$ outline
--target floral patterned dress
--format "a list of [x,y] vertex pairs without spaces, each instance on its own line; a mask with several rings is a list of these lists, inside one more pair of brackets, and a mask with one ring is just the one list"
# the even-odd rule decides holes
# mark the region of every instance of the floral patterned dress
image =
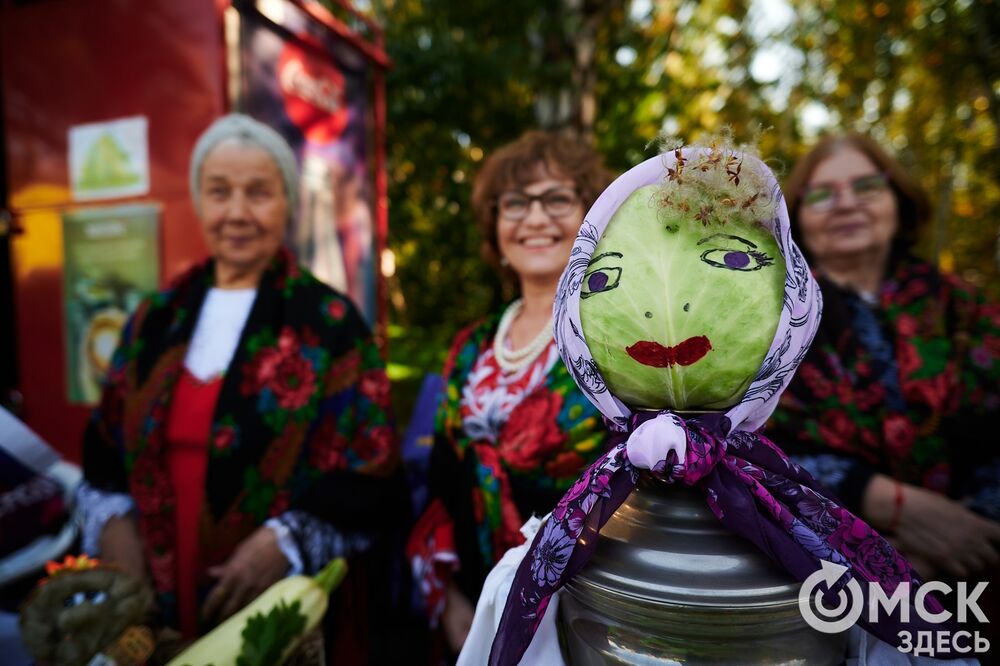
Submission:
[[768,425],[767,434],[843,499],[848,507],[858,511],[863,490],[874,473],[884,473],[899,480],[969,501],[975,511],[1000,521],[1000,450],[986,433],[995,432],[995,420],[1000,413],[1000,309],[954,276],[940,273],[928,264],[911,259],[902,262],[882,288],[876,303],[868,303],[856,294],[821,280],[825,309],[817,337]]
[[408,550],[432,624],[436,624],[444,605],[444,591],[452,574],[463,593],[475,603],[488,571],[508,549],[524,542],[519,528],[530,515],[545,516],[582,470],[604,453],[607,436],[600,415],[579,391],[559,357],[553,341],[528,368],[508,374],[499,367],[491,348],[500,316],[496,316],[462,331],[454,340],[444,372],[447,382],[446,395],[437,416],[429,476],[430,503],[411,535]]
[[[222,379],[210,422],[204,498],[196,528],[201,571],[225,561],[237,546],[268,519],[279,517],[300,543],[303,559],[313,553],[308,532],[297,528],[304,522],[319,523],[341,534],[390,528],[385,517],[406,513],[406,490],[397,471],[398,448],[389,408],[389,387],[380,355],[363,320],[348,300],[297,266],[289,254],[282,249],[263,276],[234,355]],[[103,390],[84,437],[84,473],[89,486],[103,493],[128,494],[134,502],[147,563],[165,623],[177,622],[177,540],[175,514],[178,504],[169,474],[166,424],[197,318],[214,276],[211,260],[190,270],[168,289],[144,301],[126,326]],[[326,562],[301,562],[308,574]],[[200,580],[199,597],[207,593],[211,580]],[[327,530],[318,531],[328,545],[334,543]]]

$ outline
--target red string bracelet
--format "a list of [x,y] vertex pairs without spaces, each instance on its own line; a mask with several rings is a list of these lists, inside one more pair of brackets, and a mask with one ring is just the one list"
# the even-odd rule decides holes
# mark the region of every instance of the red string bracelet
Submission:
[[903,485],[899,480],[895,480],[895,486],[894,509],[892,517],[887,530],[891,533],[895,533],[897,531],[901,517],[904,498],[903,491]]

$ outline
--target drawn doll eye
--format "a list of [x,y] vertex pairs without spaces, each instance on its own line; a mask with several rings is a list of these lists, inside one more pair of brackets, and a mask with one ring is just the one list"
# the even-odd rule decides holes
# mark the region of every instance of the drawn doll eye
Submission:
[[584,277],[581,292],[581,298],[585,298],[614,289],[618,286],[622,271],[621,267],[603,267],[587,273]]
[[701,254],[700,259],[707,264],[714,267],[744,272],[755,271],[773,264],[773,259],[764,252],[757,250],[757,245],[746,239],[736,235],[717,233],[697,241],[699,246],[706,245],[710,246]]
[[714,267],[745,272],[758,270],[773,263],[772,259],[765,253],[753,250],[738,250],[723,248],[714,248],[704,251],[701,255],[701,260],[707,264]]

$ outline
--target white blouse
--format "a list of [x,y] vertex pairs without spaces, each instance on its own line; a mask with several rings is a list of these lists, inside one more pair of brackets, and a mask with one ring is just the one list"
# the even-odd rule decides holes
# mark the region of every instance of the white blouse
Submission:
[[243,329],[249,316],[256,294],[256,289],[225,290],[213,287],[209,289],[201,309],[187,352],[184,363],[186,369],[200,381],[208,381],[225,372],[234,356]]

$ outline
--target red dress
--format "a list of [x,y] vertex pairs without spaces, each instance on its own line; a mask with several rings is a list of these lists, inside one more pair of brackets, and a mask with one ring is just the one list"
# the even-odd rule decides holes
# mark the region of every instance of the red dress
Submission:
[[207,382],[201,382],[185,368],[175,387],[166,427],[167,457],[169,472],[176,503],[176,586],[178,617],[182,634],[190,639],[198,636],[198,581],[203,572],[199,562],[199,519],[203,504],[212,419],[223,380],[221,375]]

